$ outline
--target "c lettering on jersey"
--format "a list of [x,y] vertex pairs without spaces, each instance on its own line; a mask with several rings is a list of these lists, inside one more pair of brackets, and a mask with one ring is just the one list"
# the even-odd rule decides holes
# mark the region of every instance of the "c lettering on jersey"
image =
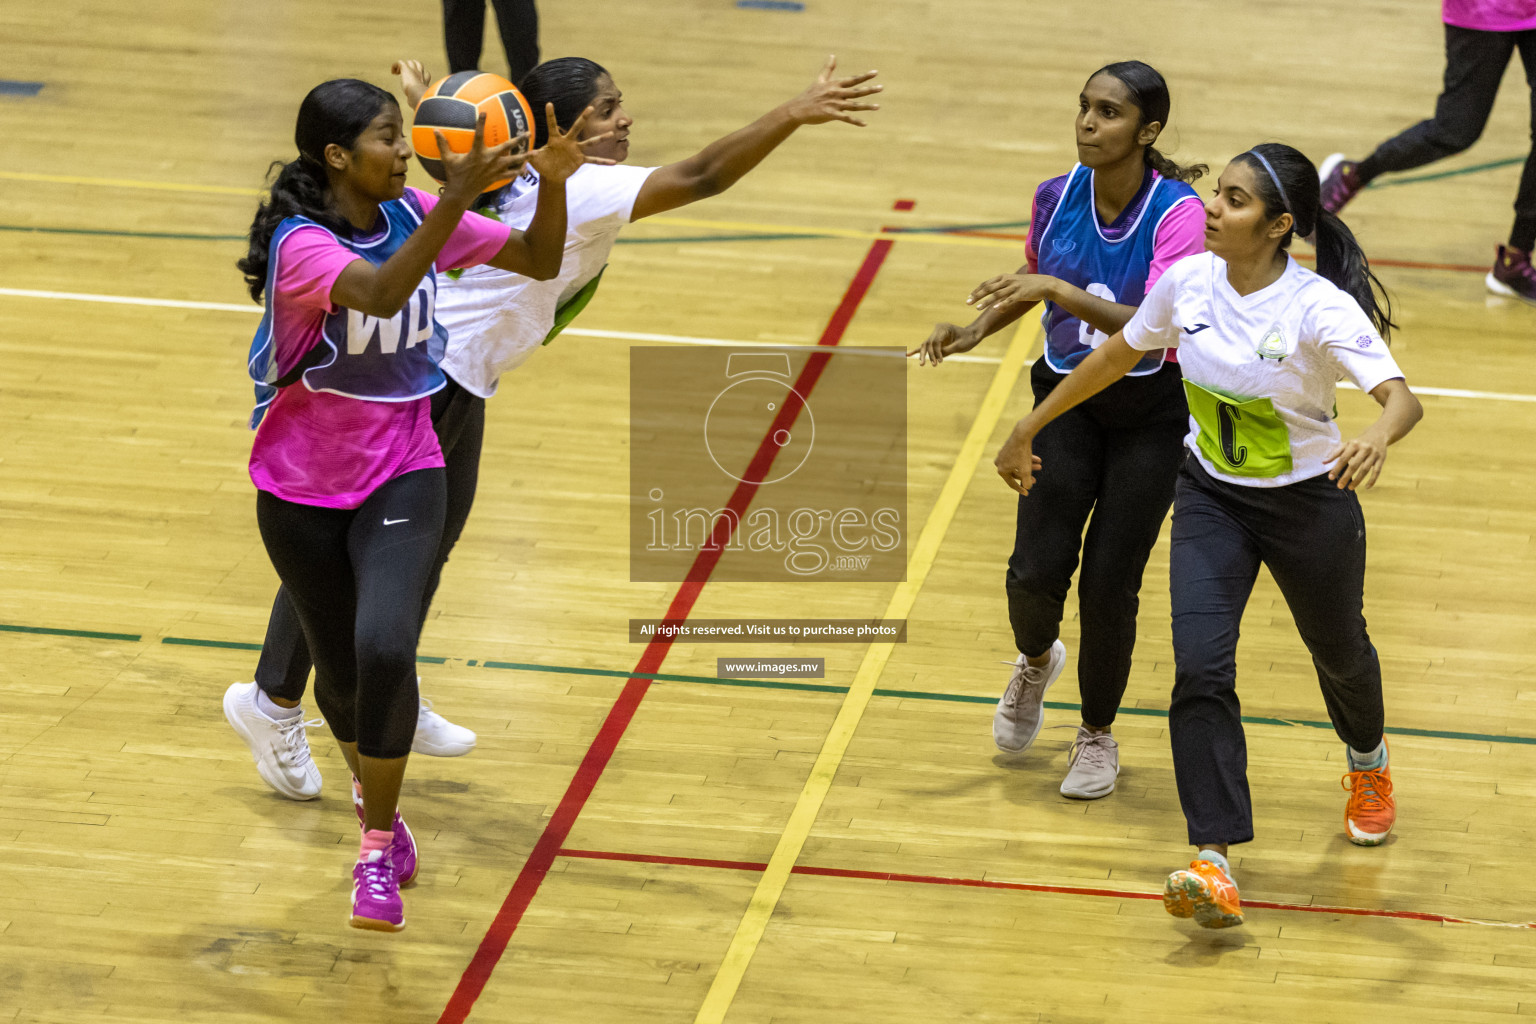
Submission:
[[1217,413],[1219,428],[1219,440],[1222,452],[1229,464],[1235,468],[1240,467],[1247,461],[1248,447],[1237,445],[1237,421],[1242,418],[1242,411],[1236,406],[1226,402],[1218,403]]
[[397,352],[403,333],[407,350],[431,339],[434,332],[434,303],[433,288],[421,287],[407,302],[402,310],[393,317],[387,319],[377,318],[354,309],[348,309],[347,342],[347,355],[361,355],[377,337],[382,354],[393,355]]

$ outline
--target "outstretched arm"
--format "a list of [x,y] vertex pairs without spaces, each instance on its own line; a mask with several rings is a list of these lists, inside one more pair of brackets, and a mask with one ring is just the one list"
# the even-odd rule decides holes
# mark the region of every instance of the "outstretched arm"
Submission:
[[747,126],[710,144],[692,157],[659,168],[648,177],[637,196],[631,216],[632,222],[722,193],[749,172],[801,125],[822,124],[836,119],[862,128],[866,124],[853,113],[878,109],[878,105],[861,101],[882,90],[883,86],[866,84],[878,73],[874,71],[845,78],[835,78],[836,58],[830,57],[816,81],[799,96],[779,106]]

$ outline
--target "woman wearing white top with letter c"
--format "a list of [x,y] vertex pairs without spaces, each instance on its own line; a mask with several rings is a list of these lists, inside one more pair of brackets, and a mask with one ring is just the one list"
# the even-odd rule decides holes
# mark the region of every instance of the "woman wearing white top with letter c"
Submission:
[[[1177,347],[1191,410],[1186,460],[1174,502],[1170,564],[1176,679],[1169,716],[1176,780],[1197,860],[1168,878],[1163,899],[1170,913],[1216,928],[1242,924],[1241,902],[1226,856],[1228,845],[1253,840],[1244,737],[1236,691],[1235,652],[1241,616],[1261,563],[1270,568],[1311,654],[1332,723],[1346,746],[1346,835],[1359,846],[1384,843],[1395,819],[1385,740],[1380,664],[1362,616],[1366,533],[1355,488],[1375,484],[1390,445],[1407,434],[1423,414],[1385,344],[1391,315],[1359,245],[1341,221],[1322,210],[1315,169],[1305,156],[1288,146],[1266,143],[1232,159],[1206,206],[1206,252],[1180,261],[1159,280],[1128,325],[1090,356],[1015,429],[996,459],[997,471],[1013,489],[1027,494],[1039,465],[1030,442],[1044,424],[1118,379],[1149,350]],[[1334,385],[1346,376],[1383,406],[1381,416],[1355,439],[1344,441],[1334,420]],[[1318,272],[1307,271],[1286,254],[1293,236],[1317,233]]]

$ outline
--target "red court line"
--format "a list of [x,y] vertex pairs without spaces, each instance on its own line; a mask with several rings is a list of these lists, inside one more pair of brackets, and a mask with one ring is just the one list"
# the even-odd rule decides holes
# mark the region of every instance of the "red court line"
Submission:
[[[559,804],[539,838],[439,1018],[438,1024],[462,1024],[474,1006],[549,870],[649,688],[651,680],[642,676],[660,671],[673,639],[659,636],[647,645],[635,668],[589,748]],[[736,522],[741,521],[760,484],[740,481],[726,506],[737,515],[717,517],[709,542],[702,547],[666,612],[665,620],[684,621],[726,549]],[[789,430],[831,357],[830,352],[810,355],[791,391],[801,399],[783,401],[743,476],[754,481],[768,479],[768,470],[781,447],[771,441],[779,430]],[[817,343],[830,349],[838,344],[877,275],[894,242],[888,238],[874,241]],[[911,209],[911,200],[898,200],[896,209]]]
[[[921,875],[796,865],[791,873],[803,875],[1008,890],[1122,899],[1162,900],[1161,894],[1141,891]],[[1515,923],[1491,922],[1425,912],[1284,903],[1244,899],[1243,907],[1299,912],[1424,921],[1434,923],[1472,924],[1536,930],[1536,922]],[[767,863],[569,849],[560,849],[558,855],[575,858],[738,870],[763,871]]]

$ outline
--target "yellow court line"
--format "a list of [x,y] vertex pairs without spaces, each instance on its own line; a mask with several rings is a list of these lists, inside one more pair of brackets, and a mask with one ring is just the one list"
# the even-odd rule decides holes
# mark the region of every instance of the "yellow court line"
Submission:
[[[888,238],[898,233],[904,242],[975,247],[1002,247],[1017,249],[1024,243],[1012,240],[911,232],[887,232],[753,222],[730,221],[664,216],[645,219],[644,223],[662,226],[690,227],[729,231],[801,235],[809,237],[831,237],[863,240]],[[199,193],[253,197],[265,195],[267,189],[212,185],[199,185],[132,179],[103,178],[8,171],[0,170],[0,180],[8,180],[187,193]]]
[[[722,1024],[820,810],[847,749],[894,647],[892,643],[871,643],[729,947],[695,1020],[695,1024]],[[903,620],[910,612],[932,566],[971,479],[1023,369],[1028,352],[1039,335],[1039,324],[1021,325],[1013,337],[947,479],[913,549],[906,580],[897,587],[882,618]]]
[[59,175],[6,171],[0,171],[0,179],[61,184],[67,184],[177,192],[206,193],[248,196],[253,197],[264,194],[265,190],[228,186],[206,185],[192,185],[169,182]]

